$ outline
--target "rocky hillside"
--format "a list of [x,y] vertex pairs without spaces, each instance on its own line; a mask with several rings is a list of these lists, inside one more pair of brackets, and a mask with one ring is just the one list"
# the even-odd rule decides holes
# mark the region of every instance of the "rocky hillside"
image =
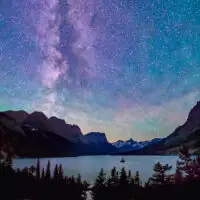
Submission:
[[114,144],[110,144],[107,140],[106,135],[103,133],[93,132],[83,135],[80,128],[76,125],[67,124],[64,120],[54,117],[49,118],[41,112],[34,112],[30,114],[24,111],[14,111],[0,112],[0,137],[1,146],[11,146],[16,155],[23,157],[35,157],[39,156],[43,157],[50,156],[66,156],[71,155],[75,156],[84,155],[97,155],[108,154],[133,155],[137,154],[141,155],[166,154],[176,154],[181,145],[186,144],[191,148],[193,152],[198,152],[200,149],[200,102],[198,102],[191,110],[185,123],[179,127],[171,134],[167,137],[163,139],[156,138],[151,141],[138,142],[131,139],[127,141],[119,141]]
[[0,143],[1,151],[8,152],[6,151],[11,151],[11,153],[18,157],[54,157],[71,155],[70,148],[72,144],[71,142],[51,132],[47,131],[39,130],[27,125],[19,124],[16,120],[4,113],[0,113]]
[[107,154],[111,152],[115,151],[116,148],[111,145],[108,141],[104,133],[98,133],[94,132],[83,135],[80,128],[76,125],[72,125],[68,124],[63,120],[56,117],[47,118],[42,112],[34,112],[29,114],[24,111],[8,111],[6,112],[0,112],[0,129],[1,145],[5,149],[6,145],[13,149],[14,153],[15,154],[20,157],[48,157],[67,156],[71,155],[72,156],[102,154]]
[[84,138],[85,138],[87,142],[97,144],[97,145],[100,144],[100,145],[102,144],[106,144],[108,143],[105,133],[95,132],[91,132],[89,133],[85,135],[84,134]]
[[87,134],[82,137],[81,138],[78,143],[75,144],[72,150],[73,151],[75,155],[83,154],[88,155],[102,155],[109,154],[116,151],[118,149],[108,142],[106,137],[105,133],[93,132]]
[[27,116],[27,118],[23,121],[23,125],[29,125],[33,127],[38,129],[52,132],[69,140],[73,142],[75,142],[82,134],[81,129],[76,125],[72,125],[68,124],[63,120],[56,117],[47,118],[42,112],[34,112]]

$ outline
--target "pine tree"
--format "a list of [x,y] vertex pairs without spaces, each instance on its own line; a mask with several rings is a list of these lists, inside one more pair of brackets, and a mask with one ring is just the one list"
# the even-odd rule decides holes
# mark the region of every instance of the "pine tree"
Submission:
[[36,172],[36,177],[38,181],[40,178],[40,161],[38,157],[37,161]]
[[103,169],[101,169],[97,178],[95,181],[95,185],[99,187],[104,186],[106,181],[106,174],[105,174]]
[[4,164],[7,168],[12,169],[13,165],[12,159],[13,155],[12,149],[8,148],[6,157],[3,163],[4,163]]
[[48,161],[46,170],[46,174],[45,175],[46,179],[48,179],[48,181],[51,177],[51,173],[50,169],[51,171],[51,166],[50,161]]
[[169,172],[171,170],[172,166],[167,165],[169,164],[163,165],[162,166],[159,162],[155,164],[154,167],[154,173],[150,179],[151,184],[156,185],[161,185],[168,184],[171,182],[170,178],[171,180],[171,176],[166,173]]
[[180,169],[180,162],[177,161],[176,167],[176,171],[174,175],[174,182],[175,184],[179,184],[182,183],[183,179],[183,174],[181,170]]
[[196,179],[199,180],[200,180],[200,156],[197,156],[195,159],[195,171]]
[[186,146],[182,146],[179,151],[179,155],[180,161],[177,162],[178,167],[181,174],[182,173],[184,176],[184,180],[193,180],[195,177],[195,160],[192,159],[190,154],[189,152],[189,148]]
[[81,175],[79,173],[76,180],[77,184],[81,185],[82,184]]
[[3,150],[3,136],[2,136],[4,131],[3,130],[0,126],[0,165],[2,163],[3,157],[4,157],[2,152]]
[[68,182],[69,182],[71,186],[74,186],[76,182],[76,180],[73,175],[72,176],[68,178]]
[[56,163],[54,171],[54,180],[58,180],[59,178],[58,169],[58,165]]
[[101,169],[98,176],[95,181],[92,191],[93,200],[101,200],[106,198],[105,192],[106,190],[106,174],[105,174],[103,169]]
[[29,167],[29,171],[30,175],[35,175],[33,174],[37,171],[36,170],[35,166],[31,165],[33,166]]
[[64,176],[64,173],[62,165],[60,163],[58,170],[58,174],[59,180],[63,180]]
[[43,167],[42,170],[41,179],[43,179],[44,181],[45,177],[45,171]]
[[109,199],[118,199],[118,194],[119,190],[118,192],[119,180],[118,173],[116,169],[116,167],[113,167],[111,170],[110,175],[107,179],[105,186],[106,184],[106,198]]
[[110,176],[107,181],[108,186],[109,185],[112,185],[113,186],[118,184],[118,179],[119,179],[118,177],[118,173],[116,169],[116,167],[114,167],[111,169],[111,173]]
[[130,185],[129,175],[131,174],[128,175],[125,169],[126,168],[122,168],[120,172],[119,183],[119,187],[117,188],[118,194],[118,199],[131,199],[132,193],[133,185]]
[[76,179],[76,187],[77,195],[80,197],[82,197],[82,199],[86,199],[86,195],[85,188],[83,187],[85,187],[82,182],[81,177],[81,176],[79,173]]
[[186,162],[190,162],[191,160],[191,156],[189,152],[189,148],[187,146],[183,145],[180,149],[179,152],[179,156],[181,159],[182,160]]
[[26,175],[28,176],[29,175],[29,171],[28,167],[26,167],[22,169],[22,172]]
[[151,185],[150,182],[150,180],[149,180],[146,182],[145,183],[144,187],[147,188]]
[[130,169],[128,172],[128,180],[130,184],[132,180],[132,175]]
[[198,155],[196,158],[192,158],[191,154],[189,152],[189,148],[186,146],[182,146],[182,147],[179,152],[179,156],[180,160],[179,162],[178,160],[179,170],[183,175],[183,180],[189,181],[196,180],[200,180],[200,158]]
[[119,179],[120,185],[127,185],[128,183],[128,177],[125,169],[124,166],[121,170]]
[[136,174],[134,178],[134,184],[138,186],[142,185],[141,184],[140,176],[139,175],[139,171],[136,171]]

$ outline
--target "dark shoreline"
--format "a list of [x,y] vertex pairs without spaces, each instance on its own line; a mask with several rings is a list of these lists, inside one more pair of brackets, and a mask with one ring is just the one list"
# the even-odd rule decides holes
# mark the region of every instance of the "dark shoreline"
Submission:
[[[111,155],[108,154],[104,155],[87,155],[71,156],[62,156],[50,157],[52,156],[48,157],[17,157],[13,159],[36,159],[41,158],[39,159],[43,158],[41,159],[45,158],[46,160],[47,158],[51,159],[56,158],[71,158],[80,157],[84,157],[88,156],[86,157],[92,156],[90,157],[95,156],[119,156],[128,157],[133,156],[137,157],[140,156],[140,157],[142,156],[159,156],[157,157],[164,156],[162,157],[167,156],[178,156],[178,154],[172,154],[166,155],[168,154],[160,155],[156,154],[156,155],[155,154],[149,155],[151,154],[143,155],[137,155],[139,154],[135,155],[122,155],[124,154],[120,155]],[[194,156],[198,156],[196,155],[191,155]]]

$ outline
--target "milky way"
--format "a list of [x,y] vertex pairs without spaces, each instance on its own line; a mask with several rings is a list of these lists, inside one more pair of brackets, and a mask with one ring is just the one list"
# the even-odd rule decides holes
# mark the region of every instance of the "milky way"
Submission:
[[29,112],[36,110],[42,111],[48,116],[55,116],[65,119],[66,122],[79,125],[84,133],[95,131],[105,132],[109,140],[126,139],[131,137],[138,140],[150,139],[154,137],[165,137],[186,120],[188,112],[200,97],[200,0],[149,0],[145,1],[139,0],[22,0],[0,0],[0,110],[19,110],[23,109]]

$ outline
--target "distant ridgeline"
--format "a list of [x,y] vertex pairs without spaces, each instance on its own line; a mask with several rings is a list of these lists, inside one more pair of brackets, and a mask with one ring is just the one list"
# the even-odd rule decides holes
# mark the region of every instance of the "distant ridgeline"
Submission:
[[0,141],[3,145],[2,152],[6,153],[7,150],[13,151],[14,155],[18,157],[58,157],[69,156],[92,155],[104,155],[108,154],[113,155],[153,155],[176,154],[178,153],[178,149],[184,144],[190,147],[192,153],[198,153],[200,148],[200,102],[198,102],[191,110],[185,123],[179,127],[171,134],[165,138],[157,138],[147,141],[138,142],[131,139],[127,141],[118,141],[112,144],[108,142],[105,133],[94,132],[83,135],[79,126],[67,124],[64,120],[54,117],[48,118],[41,112],[34,112],[30,114],[24,111],[12,111],[0,112]]

